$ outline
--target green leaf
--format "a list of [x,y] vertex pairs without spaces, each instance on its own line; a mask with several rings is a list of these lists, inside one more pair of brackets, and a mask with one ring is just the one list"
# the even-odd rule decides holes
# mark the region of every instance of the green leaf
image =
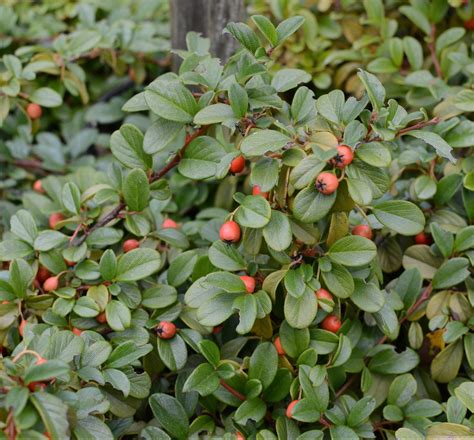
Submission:
[[236,298],[233,303],[233,308],[238,310],[240,319],[239,324],[236,328],[237,333],[241,334],[245,334],[251,331],[257,317],[257,303],[254,295],[247,295],[241,295]]
[[40,251],[49,251],[55,248],[58,248],[66,242],[67,242],[68,238],[67,236],[58,231],[48,230],[44,230],[39,234],[35,240],[34,245],[35,250]]
[[336,199],[337,192],[335,192],[330,195],[325,195],[321,193],[313,185],[304,189],[298,193],[294,200],[293,207],[293,213],[296,219],[297,219],[304,223],[313,223],[326,216],[332,207]]
[[336,263],[331,263],[331,271],[322,271],[322,277],[326,285],[331,292],[335,295],[340,298],[348,298],[353,292],[355,287],[353,278],[351,274],[345,267],[341,265]]
[[292,231],[288,216],[279,211],[273,210],[272,209],[270,221],[263,229],[263,235],[269,247],[277,251],[283,251],[291,245],[292,241]]
[[275,152],[280,150],[290,142],[292,141],[288,136],[280,132],[273,130],[266,129],[256,131],[248,136],[245,137],[241,145],[240,149],[243,154],[249,157],[256,156],[261,156],[268,152]]
[[390,165],[391,159],[391,154],[389,149],[384,143],[380,142],[369,142],[371,143],[362,144],[358,147],[356,151],[357,157],[366,163],[373,166],[378,167],[386,167]]
[[435,289],[442,289],[454,286],[464,281],[470,274],[469,269],[469,261],[465,258],[457,257],[459,258],[453,258],[445,262],[436,272],[433,278],[432,284]]
[[368,367],[372,372],[384,375],[393,374],[402,374],[412,370],[414,368],[419,364],[419,357],[416,352],[409,348],[399,354],[392,348],[387,348],[378,352],[369,363]]
[[207,363],[203,363],[193,370],[191,374],[186,381],[183,387],[184,392],[194,391],[198,392],[202,396],[206,396],[211,394],[219,388],[220,382],[219,376],[211,365]]
[[148,205],[148,201],[150,193],[150,190],[147,176],[143,170],[138,168],[129,172],[126,177],[123,184],[123,191],[125,203],[130,210],[139,212],[145,209]]
[[370,396],[366,396],[357,402],[350,410],[347,420],[347,425],[351,427],[356,427],[364,422],[370,415],[374,411],[376,404],[376,400]]
[[179,439],[186,439],[188,434],[189,426],[189,422],[187,414],[180,401],[171,396],[165,394],[157,393],[150,396],[149,401],[150,406],[154,415],[162,427],[173,436]]
[[468,409],[472,414],[474,411],[474,382],[464,382],[455,389],[454,392],[456,396]]
[[303,70],[286,68],[278,70],[274,76],[271,83],[272,87],[274,87],[277,92],[282,93],[292,89],[296,87],[301,83],[306,83],[311,81],[311,75]]
[[243,258],[236,247],[223,242],[224,241],[215,241],[209,249],[209,258],[212,264],[216,267],[220,269],[231,271],[236,271],[245,269],[246,266]]
[[276,46],[278,43],[278,35],[276,30],[274,26],[268,18],[262,15],[254,15],[250,17],[260,31],[265,37],[272,46]]
[[255,398],[246,400],[241,404],[237,410],[234,415],[234,420],[238,423],[244,426],[250,421],[252,420],[256,423],[261,421],[265,415],[266,409],[266,405],[260,398]]
[[145,99],[152,112],[164,119],[176,122],[187,123],[191,123],[198,109],[197,103],[191,92],[184,85],[177,81],[167,81],[159,79],[153,82],[145,91]]
[[172,371],[176,371],[184,367],[186,363],[187,359],[187,351],[186,346],[182,338],[178,334],[171,339],[166,340],[158,338],[157,341],[158,354],[165,365]]
[[19,239],[32,245],[33,245],[38,233],[35,221],[33,217],[30,212],[24,209],[20,209],[12,216],[10,220],[11,232],[15,234]]
[[52,359],[54,360],[48,360],[47,362],[40,365],[34,365],[29,368],[28,369],[24,377],[25,384],[29,384],[33,382],[39,382],[56,377],[64,375],[69,373],[70,369],[67,363],[61,360]]
[[449,159],[452,163],[456,163],[456,159],[451,155],[452,148],[442,137],[435,133],[423,130],[411,130],[406,133],[406,135],[412,136],[425,142],[434,147],[438,155],[445,158]]
[[233,111],[233,115],[237,118],[241,118],[245,116],[247,112],[248,106],[248,96],[246,91],[244,87],[237,83],[232,83],[229,89],[229,100]]
[[253,196],[246,196],[243,200],[240,207],[236,211],[234,216],[235,220],[240,226],[254,228],[261,228],[269,223],[271,216],[271,209],[269,203],[263,197]]
[[278,37],[278,44],[280,44],[295,32],[304,24],[305,18],[301,16],[293,16],[283,21],[278,25],[276,29]]
[[195,115],[193,120],[194,124],[199,125],[208,125],[213,124],[220,123],[229,119],[234,119],[235,117],[234,112],[231,106],[226,104],[218,103],[207,106],[202,109]]
[[69,437],[68,406],[59,398],[47,392],[35,392],[30,398],[31,402],[38,412],[44,425],[52,440],[62,440]]
[[80,200],[80,191],[76,184],[72,182],[67,182],[64,186],[62,190],[62,202],[65,209],[71,213],[75,214],[79,214],[81,201]]
[[349,267],[360,266],[367,264],[376,256],[376,246],[372,241],[360,236],[348,236],[339,240],[331,246],[328,252],[328,255],[331,260],[335,262]]
[[102,276],[105,280],[109,281],[113,280],[116,275],[117,271],[117,260],[115,254],[112,249],[107,249],[102,255],[99,264],[99,270]]
[[25,298],[27,294],[27,289],[31,284],[34,278],[34,274],[29,264],[25,260],[21,259],[16,259],[11,262],[9,272],[9,280],[15,294],[19,298]]
[[447,231],[442,228],[436,223],[431,223],[430,228],[434,239],[437,246],[445,258],[448,258],[451,254],[453,250],[454,240],[453,234],[451,232]]
[[225,30],[232,34],[243,46],[253,54],[255,53],[260,46],[260,42],[256,34],[249,26],[244,23],[234,23],[232,22],[227,24]]
[[269,342],[263,342],[254,350],[250,359],[248,374],[249,379],[255,379],[259,380],[265,389],[272,383],[276,375],[278,367],[278,354],[273,344]]
[[427,16],[419,9],[413,6],[403,6],[399,8],[400,12],[406,16],[412,21],[414,25],[421,29],[426,35],[430,35],[431,31],[431,25]]
[[379,79],[375,76],[359,68],[358,76],[360,80],[363,84],[366,90],[371,103],[373,107],[374,111],[379,112],[384,105],[385,99],[386,94],[385,89]]
[[35,90],[29,97],[31,101],[40,105],[44,107],[59,107],[62,103],[62,99],[61,95],[54,90],[46,87],[42,87]]
[[105,311],[108,325],[115,331],[122,331],[131,326],[131,314],[129,309],[122,303],[120,301],[112,300],[107,305]]
[[222,145],[213,138],[206,136],[202,136],[193,140],[187,147],[183,158],[178,165],[178,169],[181,174],[186,177],[200,180],[215,176],[217,172],[219,163],[226,153]]
[[417,383],[413,375],[407,373],[396,377],[394,379],[390,386],[388,394],[387,402],[391,405],[395,405],[399,407],[405,406],[412,398],[415,394],[417,390]]
[[383,294],[374,283],[366,283],[362,280],[358,278],[354,279],[355,285],[355,289],[351,296],[351,299],[360,309],[370,313],[374,313],[380,310],[383,306],[385,302],[385,298]]
[[403,200],[389,200],[376,205],[373,211],[374,215],[382,224],[398,233],[402,235],[415,235],[423,231],[425,223],[425,218],[422,211],[417,206],[410,202]]
[[113,133],[110,140],[111,149],[114,156],[127,168],[140,168],[144,170],[152,169],[152,159],[150,155],[146,154],[143,148],[143,135],[138,128],[130,124],[123,124],[121,128]]
[[148,277],[160,268],[161,260],[160,254],[156,251],[152,249],[143,248],[139,248],[122,255],[118,258],[116,281],[136,281]]
[[286,295],[284,306],[284,310],[285,318],[292,327],[299,329],[303,329],[309,326],[316,316],[317,310],[317,302],[316,297],[313,291],[307,288],[306,288],[303,294],[297,298],[291,295]]

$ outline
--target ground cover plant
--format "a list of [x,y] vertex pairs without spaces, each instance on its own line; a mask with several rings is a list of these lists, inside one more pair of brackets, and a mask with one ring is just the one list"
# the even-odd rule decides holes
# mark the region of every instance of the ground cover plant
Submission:
[[[362,63],[354,73],[355,88],[322,90],[311,70],[282,64],[281,51],[290,56],[292,42],[308,25],[306,13],[271,22],[266,15],[253,15],[247,23],[229,23],[226,30],[241,43],[241,49],[225,63],[209,55],[209,40],[190,32],[178,73],[162,72],[163,59],[151,49],[146,61],[140,48],[129,49],[145,79],[159,68],[161,72],[134,94],[119,81],[119,95],[102,101],[106,65],[86,56],[86,67],[97,73],[88,88],[98,81],[90,108],[65,83],[60,71],[46,71],[47,77],[24,74],[32,62],[26,50],[4,56],[0,90],[4,111],[1,146],[4,226],[0,249],[0,368],[0,437],[7,439],[260,439],[430,439],[473,435],[474,389],[473,282],[474,232],[472,35],[460,26],[449,27],[450,19],[468,23],[470,2],[418,1],[408,2],[367,1],[359,19],[385,29],[384,40],[375,40],[377,65],[393,64],[392,72],[374,70],[374,60]],[[69,2],[58,2],[58,26],[67,12],[101,28],[115,16],[111,6],[102,22],[100,8],[71,9]],[[391,15],[399,12],[428,35],[420,47],[394,33]],[[135,10],[137,23],[148,22],[130,2],[123,2],[127,17]],[[111,99],[118,109],[115,119],[99,119],[110,114]],[[333,2],[351,14],[352,1]],[[72,73],[82,68],[80,59],[68,65]],[[49,113],[47,98],[54,101],[58,113]],[[122,76],[128,74],[129,57],[124,57]],[[432,36],[434,25],[448,28]],[[48,75],[60,75],[57,84]]]

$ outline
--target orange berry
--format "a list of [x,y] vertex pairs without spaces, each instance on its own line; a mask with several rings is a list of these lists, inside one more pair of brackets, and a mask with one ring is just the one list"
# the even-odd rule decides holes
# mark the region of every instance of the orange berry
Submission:
[[24,332],[27,322],[26,320],[22,319],[19,326],[19,332],[20,336],[24,337],[23,336]]
[[35,365],[41,365],[45,363],[47,363],[47,359],[40,357],[40,359],[39,357],[35,363]]
[[49,220],[49,225],[51,229],[56,229],[57,224],[64,220],[66,218],[60,213],[54,213],[50,215]]
[[42,185],[42,184],[41,180],[36,180],[33,184],[33,190],[39,193],[45,193],[45,191]]
[[104,312],[103,312],[96,316],[96,321],[101,324],[103,324],[107,323],[106,313]]
[[240,278],[243,282],[248,293],[253,293],[255,290],[256,283],[254,278],[253,277],[244,275],[245,276],[240,276]]
[[173,323],[166,321],[162,321],[156,326],[156,330],[157,334],[160,339],[170,339],[174,337],[176,333],[176,327]]
[[292,413],[294,406],[300,401],[298,400],[293,400],[288,406],[286,411],[286,415],[289,419],[290,418],[292,417]]
[[329,315],[321,322],[321,327],[326,330],[335,333],[337,333],[341,326],[341,321],[337,316],[333,315]]
[[316,187],[318,191],[325,195],[329,195],[333,193],[337,190],[339,183],[336,175],[332,173],[328,172],[323,172],[318,175],[316,182]]
[[140,244],[137,240],[133,239],[128,239],[130,240],[126,240],[123,244],[123,249],[125,253],[137,248],[141,245]]
[[364,237],[370,240],[373,238],[373,233],[371,227],[368,225],[361,224],[356,226],[352,229],[352,235],[356,235]]
[[162,228],[171,228],[176,229],[178,225],[177,224],[174,220],[168,218],[163,221]]
[[219,234],[221,239],[226,242],[237,242],[240,240],[241,234],[240,226],[235,222],[231,220],[226,222],[221,226]]
[[332,301],[333,301],[333,298],[331,294],[325,289],[323,288],[321,288],[316,291],[316,296],[318,300],[325,299]]
[[84,331],[77,328],[73,327],[72,330],[73,333],[78,336],[81,336],[82,333]]
[[58,288],[59,282],[59,278],[56,276],[46,279],[45,282],[43,284],[43,288],[46,292],[50,292],[55,290]]
[[26,111],[29,117],[33,120],[40,118],[42,114],[42,110],[41,106],[35,103],[29,103],[27,106]]
[[416,244],[423,245],[427,245],[431,244],[431,239],[430,235],[425,233],[426,232],[422,232],[418,234],[416,234],[414,239]]
[[278,355],[282,356],[286,354],[281,344],[281,341],[279,336],[277,336],[274,341],[274,345],[277,351]]
[[230,165],[229,171],[233,174],[235,174],[239,173],[243,171],[245,167],[245,158],[241,155],[233,159]]
[[336,167],[341,169],[350,164],[353,160],[354,155],[352,150],[349,146],[343,145],[341,145],[337,147],[337,152],[336,156],[332,159],[331,163]]
[[269,193],[267,192],[262,192],[260,186],[258,185],[254,185],[252,189],[252,195],[257,196],[255,195],[259,195],[265,198],[266,199],[268,199]]

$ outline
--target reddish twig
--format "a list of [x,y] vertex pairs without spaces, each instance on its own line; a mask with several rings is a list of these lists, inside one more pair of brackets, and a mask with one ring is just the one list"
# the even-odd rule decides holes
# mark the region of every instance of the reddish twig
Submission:
[[440,118],[439,117],[435,117],[427,121],[423,121],[411,126],[401,129],[397,134],[397,136],[402,136],[407,133],[411,131],[421,129],[425,127],[438,124],[440,122]]
[[[432,284],[430,283],[425,287],[420,296],[414,304],[408,309],[406,313],[403,317],[399,319],[399,324],[400,326],[407,320],[416,312],[420,305],[430,297],[432,290]],[[358,375],[353,375],[335,394],[336,398],[340,396],[346,392],[355,381]],[[384,344],[389,337],[385,335],[377,341],[375,345],[379,345]],[[363,362],[367,362],[367,357],[365,357]]]
[[[192,134],[187,136],[185,143],[182,148],[178,151],[169,164],[159,171],[150,176],[149,181],[153,182],[161,178],[171,170],[178,165],[186,149],[192,140],[205,133],[208,127],[204,126]],[[91,233],[100,228],[105,226],[113,220],[119,217],[122,210],[127,206],[122,202],[99,221],[84,233],[81,237],[77,239],[74,245],[77,246],[81,245]]]
[[247,400],[245,399],[247,398],[232,387],[226,383],[223,379],[220,379],[220,383],[223,387],[240,400],[243,401]]
[[443,74],[438,57],[437,57],[435,45],[436,37],[436,25],[434,24],[433,23],[432,27],[430,39],[428,46],[433,64],[436,72],[436,74],[439,78],[443,79]]
[[166,174],[172,169],[178,165],[185,151],[191,142],[196,138],[204,134],[207,130],[208,126],[203,126],[191,135],[187,136],[184,146],[180,149],[169,163],[164,168],[157,172],[156,172],[151,176],[150,181],[151,182],[158,180]]

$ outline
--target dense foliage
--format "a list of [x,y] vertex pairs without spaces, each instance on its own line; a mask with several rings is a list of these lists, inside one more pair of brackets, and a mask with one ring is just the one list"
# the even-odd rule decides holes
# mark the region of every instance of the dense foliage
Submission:
[[[179,73],[166,72],[166,30],[156,24],[166,16],[166,3],[158,0],[82,1],[61,0],[27,8],[20,0],[0,7],[3,59],[0,74],[0,146],[3,234],[0,244],[0,329],[0,439],[224,438],[228,439],[417,439],[472,435],[474,406],[474,281],[471,273],[474,256],[474,141],[473,42],[469,24],[473,7],[469,1],[322,1],[311,11],[295,1],[254,1],[251,6],[259,13],[245,23],[230,23],[226,28],[243,46],[225,65],[208,53],[210,41],[190,32]],[[145,81],[147,85],[132,96],[132,89]]]

